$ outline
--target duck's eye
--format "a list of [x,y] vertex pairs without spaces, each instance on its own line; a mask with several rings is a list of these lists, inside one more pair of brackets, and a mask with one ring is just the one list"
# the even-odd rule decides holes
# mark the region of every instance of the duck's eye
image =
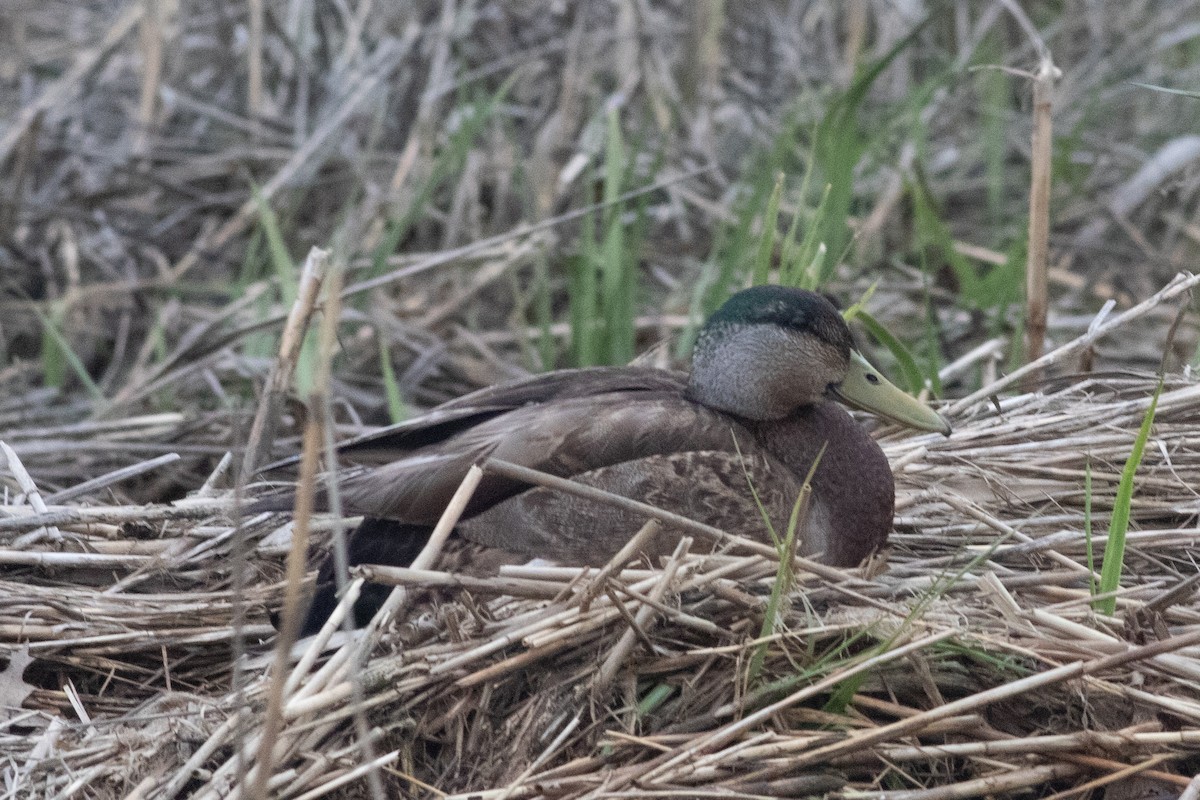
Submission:
[[878,385],[880,382],[880,378],[876,374],[872,373],[866,373],[865,378],[867,382],[873,385]]

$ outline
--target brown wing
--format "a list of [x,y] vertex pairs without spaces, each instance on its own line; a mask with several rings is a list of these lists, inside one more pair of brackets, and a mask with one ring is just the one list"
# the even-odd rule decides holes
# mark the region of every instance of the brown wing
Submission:
[[[687,385],[687,374],[646,367],[596,367],[592,368],[559,370],[483,388],[443,404],[419,416],[340,443],[337,450],[357,463],[379,464],[392,462],[411,453],[450,439],[473,426],[522,407],[546,405],[561,400],[588,397],[618,392],[660,392],[681,394]],[[261,467],[261,473],[297,464],[298,455]]]
[[[343,501],[350,512],[426,525],[435,522],[471,465],[491,456],[567,478],[650,456],[702,451],[736,452],[735,438],[743,449],[754,447],[754,434],[726,417],[685,399],[678,391],[641,390],[575,397],[511,409],[471,426],[433,444],[410,451],[396,461],[349,479],[343,487]],[[526,489],[528,485],[491,475],[485,477],[466,512],[469,517]]]
[[686,386],[687,376],[682,373],[649,368],[627,367],[599,367],[595,368],[561,370],[484,388],[443,404],[423,415],[343,443],[339,447],[340,452],[353,455],[356,461],[373,458],[395,459],[399,451],[409,451],[441,442],[475,425],[518,408],[551,404],[562,400],[596,396],[618,392],[658,392],[681,393]]
[[[717,527],[725,531],[761,541],[771,541],[764,511],[777,535],[784,536],[802,482],[775,458],[755,448],[752,441],[741,442],[745,456],[726,450],[697,450],[634,459],[576,475],[576,481],[640,501]],[[474,542],[531,557],[539,557],[570,564],[601,564],[610,559],[646,520],[640,515],[581,498],[571,497],[543,488],[533,488],[504,501],[459,525],[460,534]],[[652,556],[671,553],[683,531],[666,528],[643,551]],[[801,552],[810,553],[822,548],[825,537],[810,514],[810,524],[801,535]],[[710,542],[697,541],[694,552],[710,549]]]

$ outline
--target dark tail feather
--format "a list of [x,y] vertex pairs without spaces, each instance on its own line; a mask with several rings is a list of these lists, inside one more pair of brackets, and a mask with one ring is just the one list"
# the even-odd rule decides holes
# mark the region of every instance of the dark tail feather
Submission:
[[[368,518],[348,537],[349,565],[369,563],[393,566],[409,566],[426,544],[432,531],[429,527],[406,524],[391,520]],[[322,627],[338,603],[334,558],[331,552],[322,564],[318,573],[315,593],[301,629],[301,636],[313,635]],[[353,609],[354,623],[357,628],[367,624],[390,594],[390,585],[367,583]],[[277,615],[271,621],[278,627]]]
[[[290,487],[276,491],[253,500],[244,507],[243,514],[249,516],[265,513],[293,512],[295,505],[296,493],[294,487]],[[323,511],[326,507],[326,495],[323,489],[318,491],[314,501],[314,508]]]

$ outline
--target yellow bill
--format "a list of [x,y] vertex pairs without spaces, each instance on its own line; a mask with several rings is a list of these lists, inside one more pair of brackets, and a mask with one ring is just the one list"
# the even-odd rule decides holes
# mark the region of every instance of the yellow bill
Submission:
[[945,418],[928,406],[900,389],[884,377],[855,349],[851,354],[850,367],[844,380],[833,390],[838,399],[855,408],[876,414],[902,425],[921,430],[939,432],[948,436],[951,432],[951,426]]

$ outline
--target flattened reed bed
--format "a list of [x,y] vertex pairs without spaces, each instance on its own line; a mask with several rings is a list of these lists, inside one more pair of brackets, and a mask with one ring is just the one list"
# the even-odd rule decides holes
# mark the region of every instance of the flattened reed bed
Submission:
[[[402,395],[425,406],[553,360],[573,328],[539,307],[565,301],[560,265],[579,256],[578,220],[597,193],[597,128],[613,110],[630,146],[632,187],[649,184],[644,285],[668,312],[631,320],[643,343],[693,322],[690,298],[745,213],[735,201],[786,169],[793,187],[809,158],[802,153],[746,172],[748,156],[801,143],[861,65],[882,57],[915,21],[901,4],[816,2],[772,4],[407,2],[174,4],[126,0],[62,6],[16,1],[0,31],[0,273],[4,278],[0,436],[9,447],[0,517],[0,797],[227,797],[252,784],[270,681],[266,674],[290,530],[276,517],[232,522],[238,499],[222,489],[248,419],[243,406],[270,365],[261,334],[281,324],[289,279],[261,235],[276,224],[290,248],[350,240],[347,295],[386,285],[343,311],[345,351],[330,395],[345,399],[344,431],[384,408],[379,358],[390,355]],[[793,796],[817,792],[915,798],[1086,791],[1136,772],[1178,789],[1197,768],[1195,544],[1195,384],[1169,375],[1147,457],[1138,475],[1127,569],[1113,619],[1092,612],[1083,528],[1084,471],[1092,473],[1093,550],[1102,548],[1117,480],[1155,379],[1143,374],[1058,379],[1031,393],[1016,374],[952,405],[959,430],[951,441],[879,431],[899,479],[898,527],[888,556],[860,573],[797,564],[798,582],[776,627],[760,637],[776,560],[754,551],[705,556],[699,539],[668,565],[625,565],[602,576],[540,566],[467,581],[447,562],[395,574],[410,590],[399,624],[319,659],[311,650],[288,680],[269,796],[364,796],[370,768],[397,794],[471,792],[473,797]],[[1028,110],[1013,71],[1030,67],[1030,39],[1013,34],[1006,3],[957,4],[894,63],[870,93],[871,154],[840,182],[860,210],[850,267],[832,288],[851,301],[882,276],[873,306],[905,342],[924,337],[931,303],[947,359],[942,384],[996,371],[1012,330],[982,321],[950,285],[938,248],[961,252],[983,275],[1004,264],[1027,209],[996,204],[1024,196]],[[1062,73],[1052,227],[1050,335],[1089,333],[1036,368],[1157,364],[1172,310],[1162,294],[1109,323],[1090,318],[1097,301],[1143,297],[1175,270],[1195,263],[1193,103],[1131,82],[1194,86],[1189,4],[1142,1],[1048,10],[1038,23]],[[953,241],[912,245],[910,182],[946,208]],[[1179,354],[1197,337],[1189,319],[1174,342]],[[189,492],[189,503],[129,505]],[[317,518],[311,530],[324,539],[337,523]],[[930,84],[939,63],[956,67]]]
[[[665,564],[615,563],[604,570],[512,565],[491,576],[456,576],[451,561],[402,571],[365,568],[358,573],[407,587],[395,624],[335,640],[331,653],[302,642],[299,666],[287,676],[269,786],[274,797],[363,796],[365,772],[377,768],[393,793],[479,797],[790,796],[814,793],[926,800],[1004,792],[1080,792],[1137,775],[1179,793],[1200,767],[1200,607],[1195,591],[1200,439],[1195,433],[1200,385],[1187,375],[1167,375],[1136,486],[1125,571],[1112,618],[1094,611],[1085,537],[1084,471],[1091,466],[1093,549],[1099,559],[1119,474],[1158,378],[1147,375],[1096,376],[958,409],[953,437],[880,431],[898,481],[897,527],[887,556],[859,571],[795,564],[796,583],[771,631],[759,635],[778,562],[759,547],[708,554],[701,540],[685,542]],[[247,559],[236,562],[232,497],[214,496],[137,510],[98,502],[49,506],[18,496],[0,509],[0,563],[12,565],[0,586],[0,639],[10,667],[0,675],[5,785],[36,796],[151,797],[240,797],[257,770],[273,632],[265,616],[281,599],[280,516],[246,519]],[[1060,364],[1079,347],[1069,345],[1045,357]],[[1196,280],[1180,277],[1157,302]],[[234,592],[236,569],[246,569],[243,593]]]

